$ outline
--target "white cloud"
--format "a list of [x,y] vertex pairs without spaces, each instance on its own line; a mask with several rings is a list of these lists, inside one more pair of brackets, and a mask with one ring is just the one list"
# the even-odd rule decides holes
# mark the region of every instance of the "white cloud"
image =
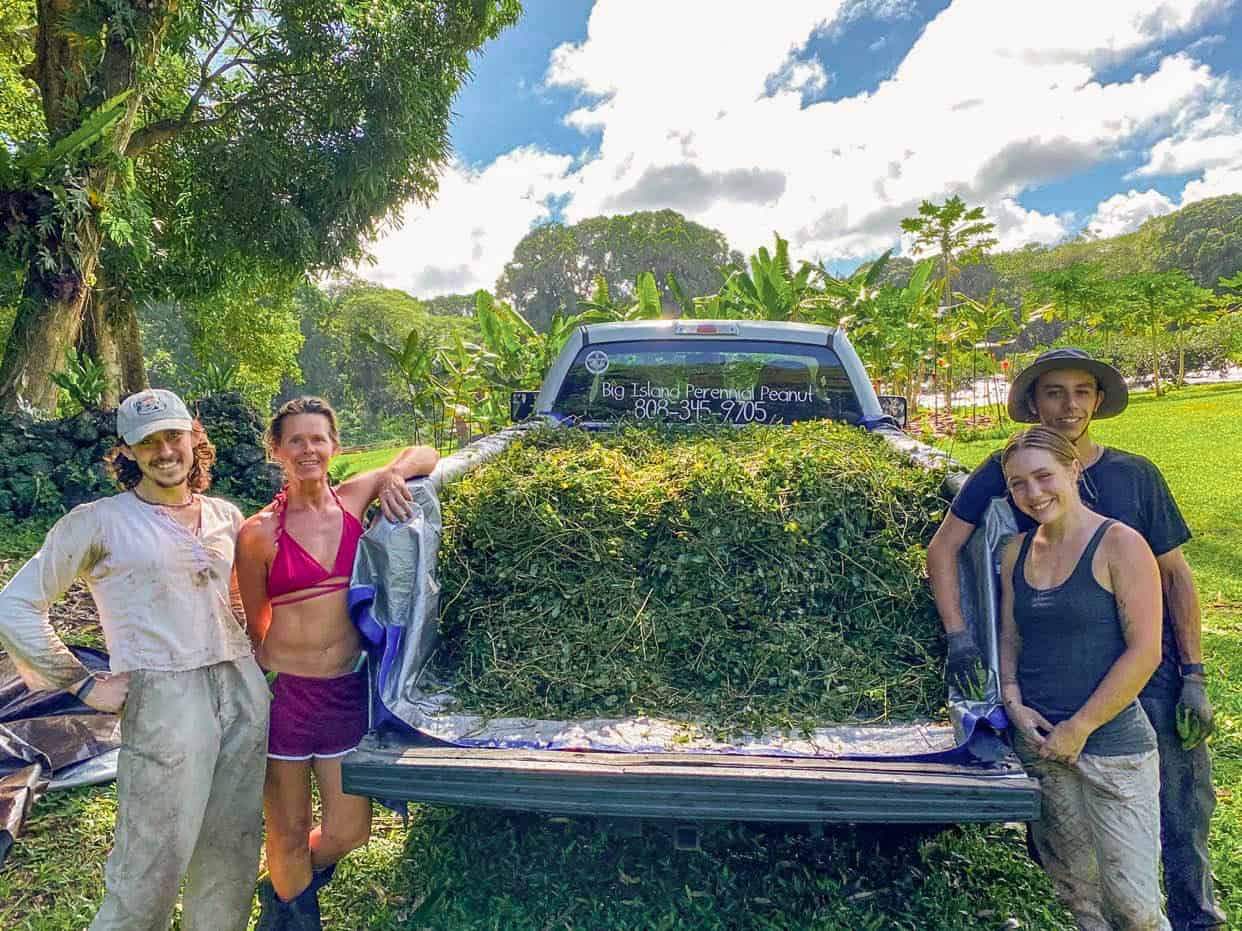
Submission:
[[813,59],[792,62],[778,84],[783,89],[808,93],[814,93],[822,90],[828,85],[830,78],[823,66],[818,60]]
[[[696,220],[719,228],[742,250],[770,241],[772,229],[791,232],[794,246],[805,253],[831,257],[855,256],[894,241],[898,222],[922,200],[959,192],[1011,222],[1007,237],[1063,236],[1059,218],[1024,214],[1012,199],[1031,185],[1054,180],[1107,158],[1136,137],[1170,126],[1179,111],[1208,94],[1215,80],[1209,70],[1185,56],[1169,56],[1150,73],[1107,86],[1096,82],[1092,61],[1141,50],[1196,21],[1205,4],[1184,0],[1162,4],[1163,15],[1152,18],[1152,3],[1086,5],[1065,1],[1016,8],[986,0],[959,0],[928,25],[891,80],[882,82],[873,92],[804,107],[795,93],[761,94],[766,77],[780,70],[841,6],[780,4],[758,24],[741,9],[712,3],[712,15],[690,3],[679,3],[661,35],[651,35],[647,24],[656,7],[636,0],[599,0],[585,42],[557,49],[546,80],[580,89],[597,98],[571,116],[571,123],[603,130],[599,154],[574,174],[577,188],[567,211],[571,220],[616,209],[618,191],[640,188],[655,170],[668,174],[678,165],[687,178],[776,170],[786,179],[780,198],[763,201],[731,195],[725,186],[687,211]],[[648,60],[685,60],[684,30],[699,20],[709,20],[708,35],[696,35],[696,46],[705,50],[673,85]],[[689,158],[665,136],[671,127],[695,137]]]
[[1181,195],[1181,204],[1183,205],[1210,197],[1242,193],[1242,158],[1234,164],[1227,167],[1207,169],[1202,178],[1188,182]]
[[988,219],[995,224],[994,237],[998,240],[997,249],[1003,251],[1017,250],[1031,243],[1049,243],[1065,238],[1069,231],[1064,217],[1025,208],[1011,198],[1004,198],[987,210]]
[[1149,219],[1173,211],[1176,205],[1159,191],[1151,189],[1140,192],[1132,189],[1125,193],[1118,193],[1100,202],[1086,227],[1087,234],[1095,238],[1106,238],[1130,232],[1136,229]]
[[358,274],[369,280],[425,298],[445,293],[468,293],[481,288],[492,289],[515,245],[535,223],[550,217],[548,199],[564,195],[569,189],[570,157],[550,154],[524,147],[503,155],[481,171],[472,171],[457,163],[452,164],[441,179],[439,196],[428,208],[412,204],[405,209],[402,226],[381,239],[371,250],[377,263],[358,267]]
[[[1160,43],[1196,29],[1229,5],[1229,0],[1047,0],[1038,4],[1004,4],[989,0],[957,0],[927,25],[892,77],[852,97],[803,105],[804,91],[824,91],[833,60],[811,57],[806,43],[864,13],[893,17],[909,12],[902,0],[783,0],[765,5],[760,16],[751,4],[699,0],[596,0],[583,42],[559,46],[551,55],[545,82],[581,92],[584,103],[564,117],[567,125],[600,132],[599,148],[580,164],[526,150],[505,169],[503,180],[489,177],[496,166],[444,188],[435,207],[420,215],[426,261],[404,261],[399,278],[423,267],[470,268],[473,281],[488,287],[531,222],[544,215],[543,196],[568,194],[567,221],[603,214],[671,205],[696,221],[722,230],[736,247],[750,252],[780,230],[801,256],[831,259],[870,255],[896,243],[899,219],[913,214],[919,201],[956,194],[987,207],[1004,246],[1057,240],[1066,234],[1067,219],[1027,209],[1017,201],[1022,192],[1143,147],[1151,147],[1151,164],[1198,165],[1208,173],[1190,195],[1236,183],[1219,159],[1221,120],[1230,115],[1225,83],[1188,54],[1168,55],[1134,78],[1102,83],[1097,76],[1104,67],[1136,60]],[[1096,212],[1099,223],[1120,223],[1125,204],[1105,202]],[[515,172],[532,172],[535,201],[510,204],[524,189]],[[481,225],[488,242],[476,263],[468,233]]]
[[1151,148],[1147,162],[1131,173],[1131,177],[1184,174],[1235,163],[1242,157],[1242,127],[1231,103],[1216,102],[1201,116],[1184,115],[1179,121],[1174,134],[1160,140]]

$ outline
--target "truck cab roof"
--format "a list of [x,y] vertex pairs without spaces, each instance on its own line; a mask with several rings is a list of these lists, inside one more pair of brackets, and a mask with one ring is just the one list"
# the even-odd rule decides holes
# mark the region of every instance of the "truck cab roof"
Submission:
[[586,344],[590,344],[647,339],[685,339],[690,340],[731,336],[739,338],[801,343],[809,345],[831,346],[835,335],[842,332],[837,329],[812,324],[778,321],[727,320],[694,319],[690,320],[644,320],[583,325],[580,329]]

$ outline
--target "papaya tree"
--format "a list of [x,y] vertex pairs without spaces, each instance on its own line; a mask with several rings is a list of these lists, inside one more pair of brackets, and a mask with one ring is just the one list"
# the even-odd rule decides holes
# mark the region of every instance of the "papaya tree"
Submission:
[[1063,268],[1037,272],[1032,275],[1032,287],[1027,296],[1032,303],[1045,306],[1044,318],[1062,320],[1067,326],[1067,335],[1071,342],[1080,341],[1090,329],[1098,325],[1102,314],[1113,299],[1113,293],[1099,266],[1088,262],[1077,262]]
[[[1160,377],[1161,342],[1171,327],[1181,328],[1180,321],[1189,321],[1207,304],[1211,296],[1210,292],[1200,287],[1181,269],[1173,269],[1163,272],[1146,272],[1129,275],[1121,280],[1123,302],[1128,311],[1127,331],[1147,339],[1151,355],[1151,369],[1156,397],[1164,394]],[[1184,365],[1184,355],[1179,354],[1179,369]]]
[[997,241],[992,235],[994,224],[986,220],[983,207],[968,208],[960,196],[956,195],[939,204],[924,200],[918,208],[918,216],[902,219],[900,229],[912,237],[912,251],[916,256],[931,253],[938,255],[940,268],[941,294],[945,302],[939,317],[946,336],[946,353],[945,408],[951,410],[953,383],[953,348],[960,330],[954,321],[954,306],[949,302],[954,294],[953,277],[964,265],[979,261]]

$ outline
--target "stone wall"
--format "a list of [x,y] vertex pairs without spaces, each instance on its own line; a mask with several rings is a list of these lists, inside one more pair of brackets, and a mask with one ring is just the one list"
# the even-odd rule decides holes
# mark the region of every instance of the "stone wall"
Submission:
[[[116,443],[114,411],[85,412],[61,421],[35,421],[19,416],[0,419],[0,518],[57,517],[77,504],[115,493],[102,458]],[[263,420],[237,394],[224,394],[189,402],[216,448],[217,462],[213,470],[211,493],[252,502],[266,502],[281,485],[280,469],[267,461],[262,443]]]

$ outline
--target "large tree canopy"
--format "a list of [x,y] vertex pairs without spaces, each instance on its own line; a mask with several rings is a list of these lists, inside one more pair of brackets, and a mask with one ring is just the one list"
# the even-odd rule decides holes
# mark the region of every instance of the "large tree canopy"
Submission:
[[690,298],[717,292],[723,283],[720,267],[742,264],[741,254],[731,250],[723,234],[686,219],[672,209],[588,219],[572,225],[554,223],[536,228],[518,243],[496,286],[498,295],[511,302],[537,329],[546,329],[554,313],[562,309],[570,313],[591,294],[596,276],[603,275],[613,296],[630,296],[639,273],[651,271],[663,288],[670,271]]
[[336,405],[349,440],[360,434],[373,437],[386,433],[385,421],[396,418],[401,428],[408,429],[409,408],[405,390],[388,361],[362,334],[369,334],[387,343],[401,345],[411,330],[417,330],[436,344],[451,345],[458,339],[471,344],[479,341],[479,332],[473,318],[435,313],[407,293],[357,280],[338,283],[324,291],[305,284],[297,289],[296,302],[305,340],[297,357],[303,380],[296,386],[288,385],[284,396],[307,393],[322,395]]
[[[171,259],[188,284],[201,293],[200,271],[217,274],[238,254],[252,258],[262,276],[332,267],[360,255],[360,245],[407,201],[431,198],[447,153],[447,127],[453,95],[469,72],[469,53],[517,18],[518,0],[378,0],[363,5],[341,0],[207,0],[178,4],[132,0],[34,0],[37,28],[26,33],[33,56],[27,68],[44,117],[41,131],[18,142],[17,156],[0,146],[0,202],[11,221],[0,231],[0,249],[24,271],[22,298],[0,369],[0,407],[13,408],[20,396],[45,409],[55,402],[49,375],[78,336],[99,276],[106,243],[128,254],[133,268],[118,259],[129,292],[149,286],[151,257]],[[9,59],[21,58],[22,48],[9,45]]]

